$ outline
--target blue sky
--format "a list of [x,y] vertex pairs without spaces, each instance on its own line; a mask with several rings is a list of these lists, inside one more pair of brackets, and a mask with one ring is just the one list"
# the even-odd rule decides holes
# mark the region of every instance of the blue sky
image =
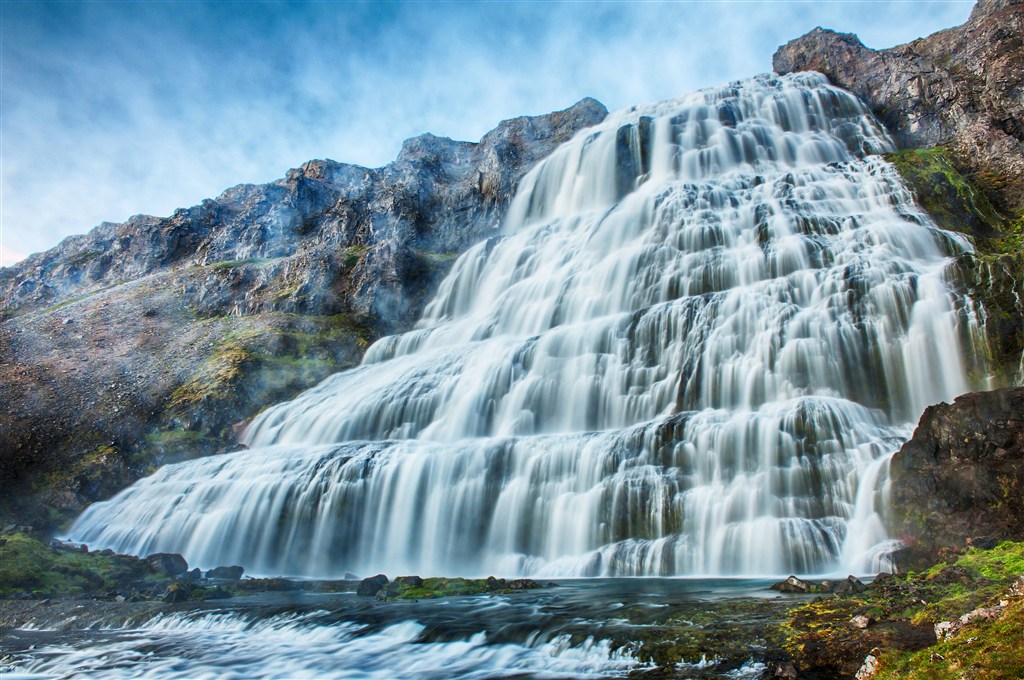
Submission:
[[241,182],[270,182],[309,159],[325,157],[374,167],[393,160],[403,140],[424,132],[475,141],[504,118],[563,109],[586,95],[595,97],[613,110],[768,71],[775,47],[819,25],[857,34],[870,48],[890,47],[965,21],[974,3],[970,0],[901,0],[562,2],[195,2],[187,0],[140,2],[0,0],[0,180],[0,260],[7,265],[24,255],[52,247],[67,235],[85,232],[103,221],[121,221],[136,213],[167,215]]

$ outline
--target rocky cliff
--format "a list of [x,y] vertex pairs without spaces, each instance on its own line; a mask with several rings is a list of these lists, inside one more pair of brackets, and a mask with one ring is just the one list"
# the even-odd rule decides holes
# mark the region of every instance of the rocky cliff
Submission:
[[963,395],[950,404],[942,403],[926,409],[913,436],[891,460],[893,521],[897,534],[906,537],[912,547],[925,553],[944,547],[964,548],[979,539],[1024,541],[1024,387]]
[[1,516],[38,525],[60,521],[64,513],[120,489],[155,465],[231,446],[236,423],[360,360],[364,348],[377,337],[409,328],[454,257],[471,244],[495,235],[520,178],[539,160],[580,129],[600,121],[608,112],[600,103],[588,98],[562,112],[505,121],[476,144],[427,135],[407,140],[395,162],[375,170],[325,160],[311,161],[266,186],[242,185],[167,218],[136,216],[121,224],[107,223],[0,272],[0,452]]
[[966,24],[900,46],[876,51],[865,47],[856,36],[819,28],[781,47],[773,57],[773,67],[779,74],[808,69],[822,72],[836,84],[856,94],[869,105],[903,148],[922,148],[948,145],[968,172],[986,180],[1001,208],[1016,212],[1024,208],[1024,84],[1024,0],[979,0]]

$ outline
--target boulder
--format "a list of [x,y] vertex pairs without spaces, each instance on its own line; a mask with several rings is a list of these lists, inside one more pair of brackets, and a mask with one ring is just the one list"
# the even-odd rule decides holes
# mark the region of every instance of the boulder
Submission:
[[168,586],[162,597],[163,602],[180,602],[187,601],[191,596],[193,588],[191,584],[186,581],[176,581]]
[[185,573],[188,569],[187,561],[179,554],[167,553],[155,553],[146,557],[146,562],[150,570],[170,576],[177,576]]
[[[985,547],[1002,540],[1024,540],[1024,386],[962,395],[951,404],[940,403],[925,410],[912,437],[893,457],[890,466],[892,511],[889,532],[923,553],[949,548],[960,549],[979,543]],[[918,559],[913,552],[906,559]],[[914,567],[912,562],[899,567]]]
[[386,576],[382,574],[363,579],[358,586],[356,593],[360,596],[367,596],[371,597],[376,595],[382,588],[388,584],[389,580]]
[[237,566],[220,566],[206,572],[206,578],[211,579],[234,580],[240,580],[244,572],[244,567],[235,565]]

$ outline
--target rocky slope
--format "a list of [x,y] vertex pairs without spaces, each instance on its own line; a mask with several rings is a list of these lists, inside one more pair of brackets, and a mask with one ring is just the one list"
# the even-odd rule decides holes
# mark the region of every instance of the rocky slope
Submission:
[[273,184],[236,186],[214,199],[164,218],[137,215],[121,225],[107,223],[0,272],[0,449],[0,517],[41,526],[57,522],[86,503],[119,490],[153,466],[183,457],[207,454],[233,444],[234,424],[360,360],[364,348],[377,337],[409,328],[453,258],[471,244],[495,234],[520,178],[539,160],[580,129],[600,121],[608,112],[600,103],[588,98],[562,112],[505,121],[476,144],[427,135],[407,140],[395,162],[375,170],[324,160],[310,161]]

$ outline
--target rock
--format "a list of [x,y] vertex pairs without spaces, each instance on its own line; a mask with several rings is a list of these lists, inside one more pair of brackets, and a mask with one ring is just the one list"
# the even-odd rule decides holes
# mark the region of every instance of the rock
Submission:
[[969,537],[984,536],[992,541],[1024,540],[1024,387],[961,395],[952,404],[940,403],[925,410],[912,437],[893,457],[890,465],[892,514],[889,528],[892,535],[901,536],[919,550],[933,551],[945,548],[961,549],[967,546]]
[[798,676],[797,669],[793,663],[788,661],[781,662],[771,662],[768,666],[768,678],[796,679]]
[[211,579],[234,580],[240,580],[245,570],[242,566],[220,566],[206,572],[206,578]]
[[832,82],[860,96],[879,117],[902,148],[919,148],[949,145],[969,174],[992,176],[999,179],[990,188],[999,205],[1012,212],[1024,209],[1024,97],[1020,96],[1020,83],[1024,81],[1021,35],[1024,31],[1024,2],[1020,0],[979,0],[965,25],[942,31],[904,45],[878,51],[866,48],[856,36],[819,28],[779,48],[773,58],[773,68],[778,74],[811,69],[824,73]]
[[204,600],[228,599],[232,597],[232,593],[218,586],[207,590],[203,593],[202,598]]
[[864,662],[858,670],[855,676],[855,680],[870,680],[876,677],[879,669],[878,655],[882,652],[876,648],[869,655],[865,657]]
[[791,575],[783,581],[773,584],[770,589],[785,593],[814,593],[825,592],[825,588],[821,585],[808,581],[799,578],[794,575]]
[[423,587],[423,580],[421,577],[413,575],[414,576],[399,576],[392,582],[397,585],[406,585],[412,587]]
[[358,596],[375,596],[382,588],[388,584],[388,579],[384,574],[379,574],[375,576],[366,578],[361,581],[356,592]]
[[855,628],[860,629],[865,629],[869,627],[874,621],[873,619],[865,615],[856,615],[850,620],[850,624]]
[[202,574],[201,570],[197,567],[196,567],[187,573],[188,578],[193,581],[198,581],[202,579]]
[[187,601],[191,595],[192,591],[192,585],[185,581],[176,581],[168,586],[162,597],[163,602],[180,602]]
[[854,576],[850,575],[847,578],[832,585],[828,590],[840,595],[860,593],[868,589],[861,581]]
[[359,580],[359,576],[351,572],[345,572],[344,577],[345,580]]
[[159,573],[165,574],[169,576],[177,576],[185,573],[188,569],[187,561],[180,554],[162,553],[156,553],[146,557],[145,560],[150,570]]

